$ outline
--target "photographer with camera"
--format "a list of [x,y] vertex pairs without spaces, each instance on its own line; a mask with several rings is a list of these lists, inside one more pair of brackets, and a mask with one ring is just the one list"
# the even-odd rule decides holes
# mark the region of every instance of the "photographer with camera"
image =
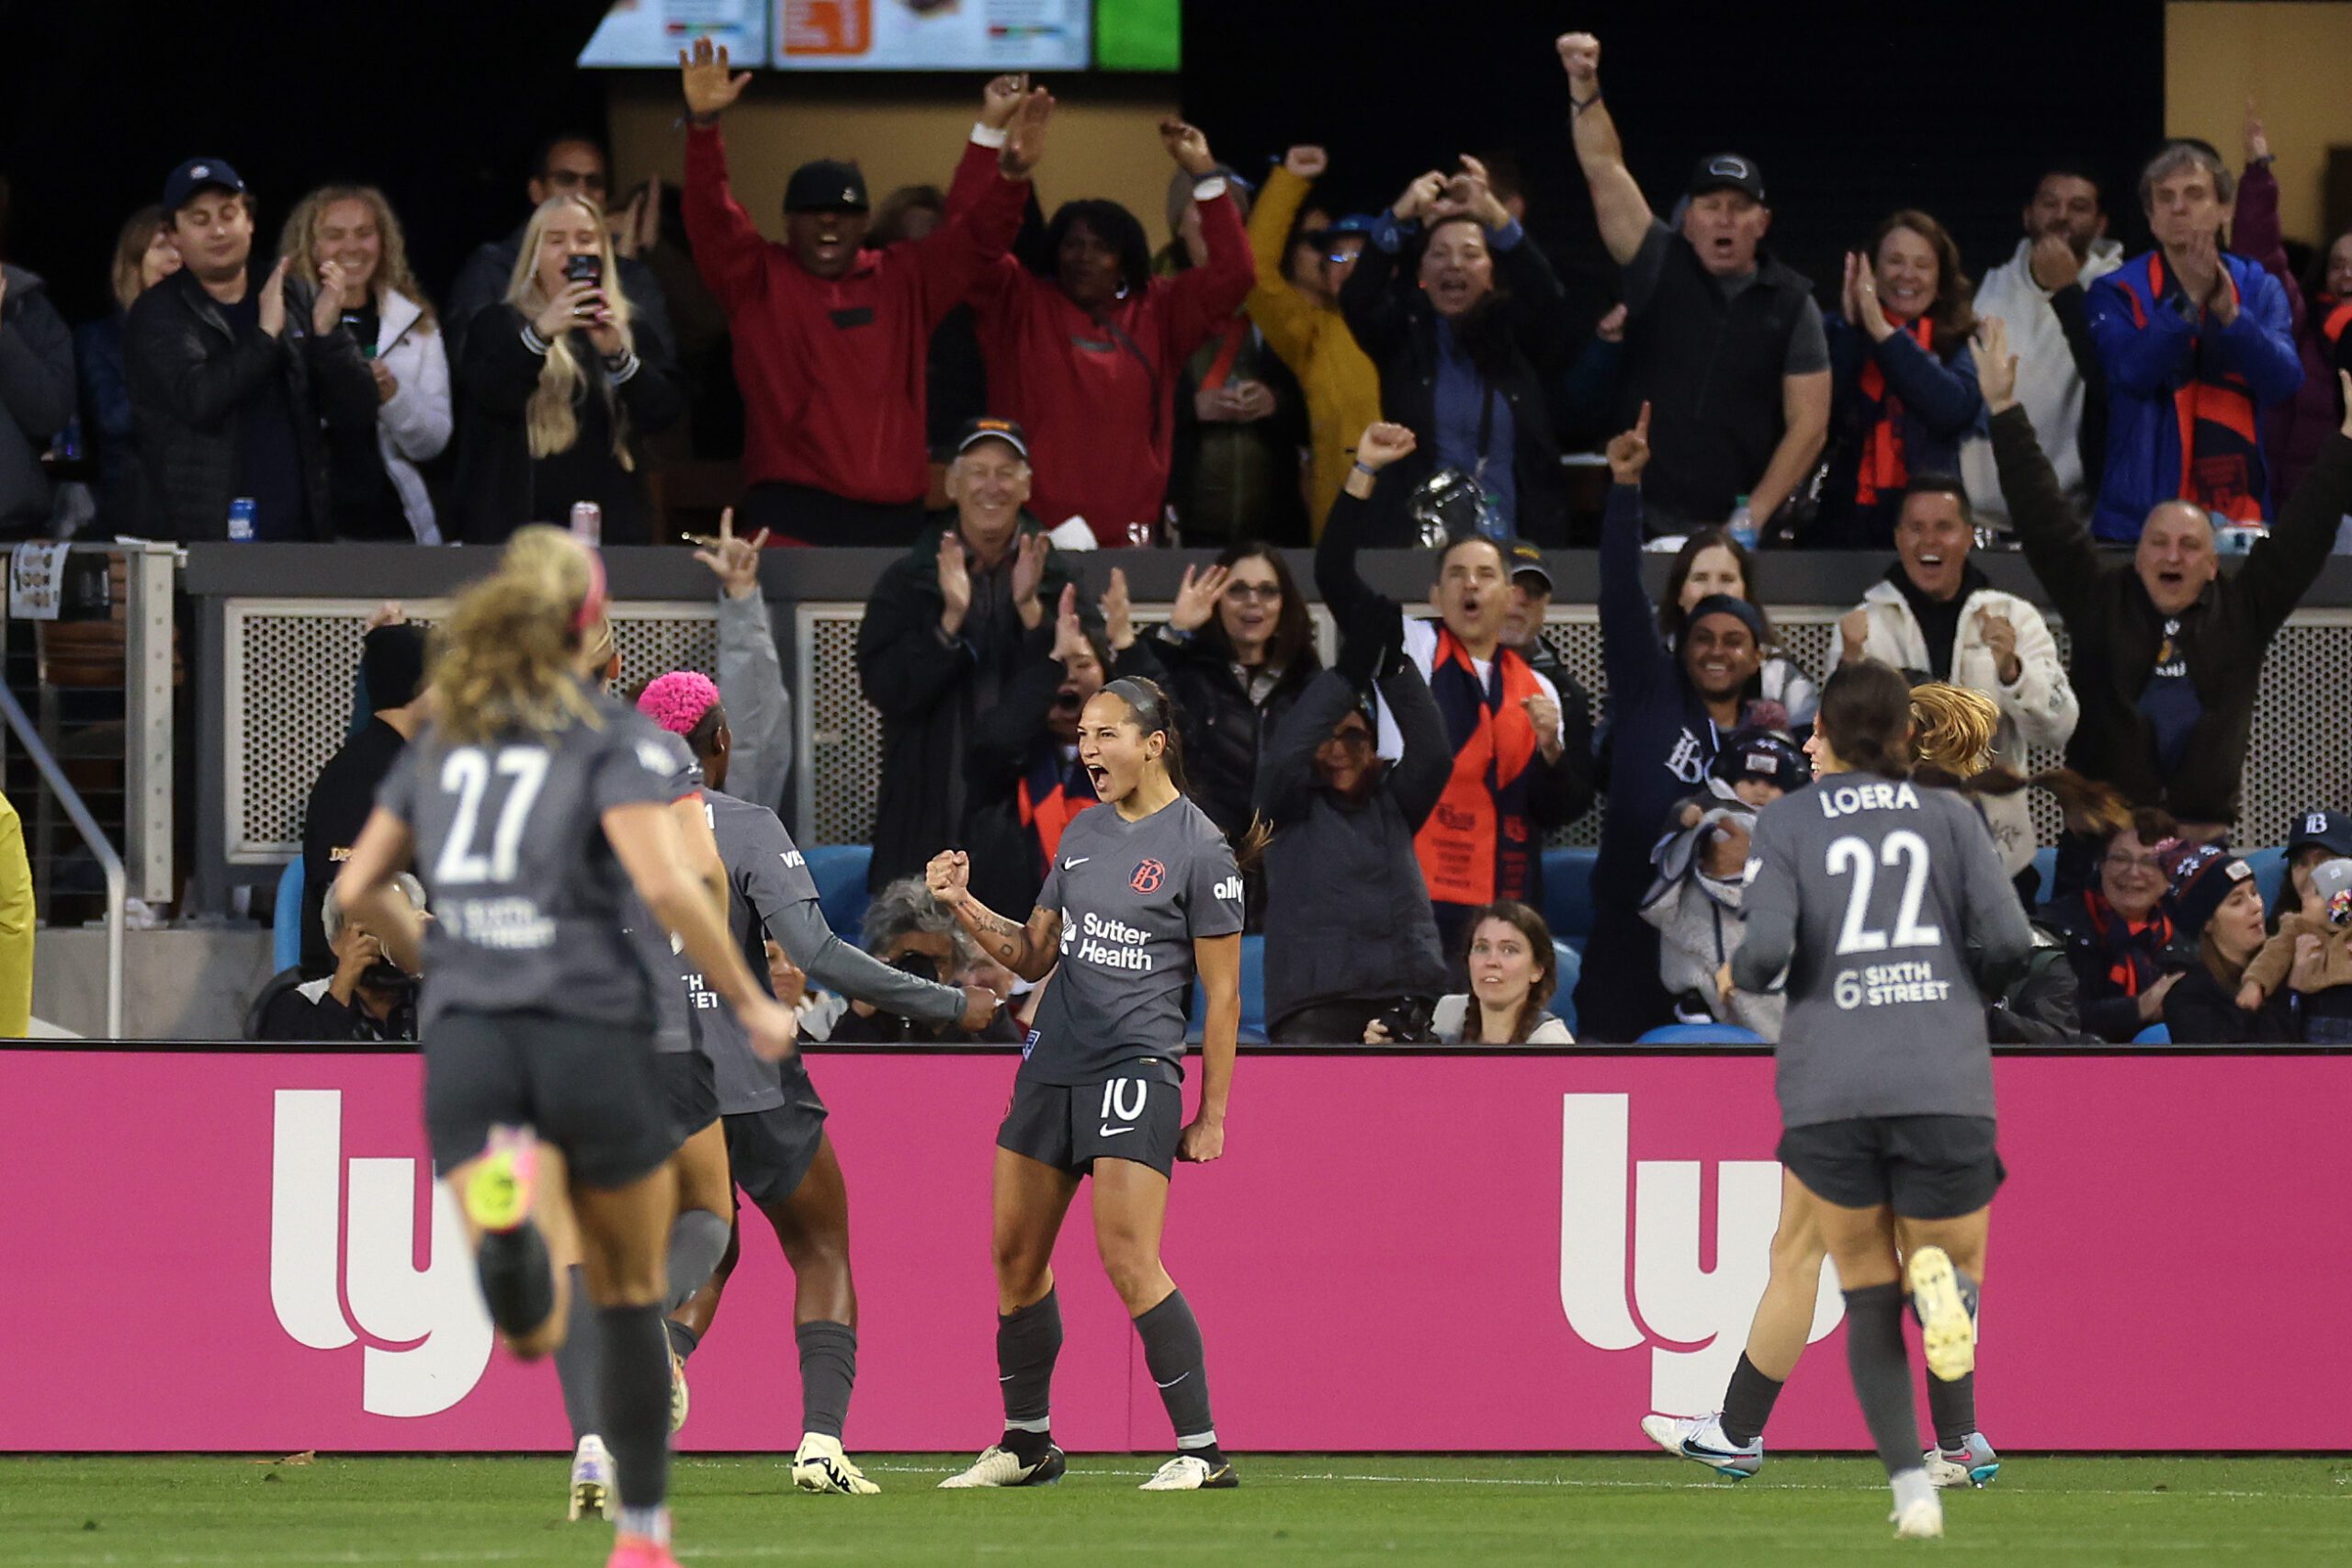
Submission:
[[[932,896],[922,876],[895,880],[876,894],[866,908],[863,934],[865,952],[882,963],[922,980],[960,985],[976,967],[978,952],[957,925],[953,915]],[[888,1043],[910,1042],[1018,1043],[1022,1032],[1001,1006],[986,1024],[976,1030],[962,1027],[970,1018],[946,1024],[920,1022],[882,1013],[864,1001],[854,1001],[829,1035],[831,1043]]]
[[[277,995],[266,1007],[260,1021],[259,1039],[269,1042],[413,1042],[418,1039],[417,996],[419,978],[392,963],[375,933],[344,914],[329,888],[321,904],[322,924],[336,965],[331,976],[311,980]],[[394,883],[420,915],[426,910],[427,897],[422,884],[412,874],[401,874]]]

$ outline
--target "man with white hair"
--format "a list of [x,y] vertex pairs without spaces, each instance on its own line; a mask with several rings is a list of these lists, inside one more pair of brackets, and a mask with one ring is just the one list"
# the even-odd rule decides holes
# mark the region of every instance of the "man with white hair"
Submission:
[[[332,895],[331,886],[322,899],[322,921],[336,964],[333,975],[297,985],[273,998],[260,1020],[258,1038],[273,1042],[414,1041],[418,1038],[416,1000],[419,979],[391,962],[376,934],[347,916]],[[422,914],[428,908],[425,891],[416,876],[402,872],[394,882],[413,908]]]

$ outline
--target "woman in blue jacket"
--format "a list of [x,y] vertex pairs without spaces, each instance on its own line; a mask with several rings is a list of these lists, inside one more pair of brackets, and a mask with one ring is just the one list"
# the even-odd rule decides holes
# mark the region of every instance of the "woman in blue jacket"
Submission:
[[1924,212],[1905,209],[1880,222],[1867,254],[1847,256],[1842,311],[1826,322],[1833,374],[1832,454],[1810,543],[1832,547],[1889,549],[1905,485],[1916,474],[1958,472],[1962,440],[1984,430],[1984,404],[1965,349],[1975,322],[1970,306],[1973,288],[1962,272],[1956,245],[1941,224]]

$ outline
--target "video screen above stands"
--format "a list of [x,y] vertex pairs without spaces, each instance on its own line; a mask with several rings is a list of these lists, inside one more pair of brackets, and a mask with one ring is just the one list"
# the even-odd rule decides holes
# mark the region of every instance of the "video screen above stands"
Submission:
[[578,56],[585,67],[660,68],[673,66],[680,50],[705,37],[726,48],[735,64],[796,71],[951,71],[963,73],[1026,70],[1067,72],[1089,70],[1174,71],[1181,62],[1179,8],[1174,0],[619,0]]

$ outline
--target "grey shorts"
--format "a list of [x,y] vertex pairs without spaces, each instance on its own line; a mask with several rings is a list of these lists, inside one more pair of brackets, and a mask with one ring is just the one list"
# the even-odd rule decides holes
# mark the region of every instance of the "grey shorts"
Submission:
[[492,1125],[528,1126],[564,1154],[573,1178],[590,1188],[615,1189],[628,1186],[666,1162],[675,1145],[647,1029],[534,1012],[450,1012],[438,1018],[424,1040],[425,1122],[436,1170],[444,1173],[481,1154]]
[[787,1201],[804,1181],[817,1156],[824,1135],[826,1113],[824,1107],[797,1102],[753,1111],[722,1116],[733,1182],[756,1205],[763,1207]]
[[1082,1085],[1055,1085],[1018,1079],[997,1138],[997,1146],[1055,1168],[1081,1174],[1089,1171],[1097,1158],[1119,1158],[1145,1165],[1170,1176],[1183,1123],[1181,1085],[1144,1077],[1117,1077]]
[[1849,1119],[1786,1129],[1777,1156],[1806,1189],[1830,1203],[1853,1209],[1889,1206],[1897,1216],[1927,1220],[1954,1219],[1986,1207],[2007,1174],[1996,1148],[1996,1122],[1990,1118],[1946,1115],[1914,1115]]
[[673,1148],[681,1145],[720,1117],[713,1063],[699,1049],[685,1052],[657,1055],[656,1061],[673,1125]]

